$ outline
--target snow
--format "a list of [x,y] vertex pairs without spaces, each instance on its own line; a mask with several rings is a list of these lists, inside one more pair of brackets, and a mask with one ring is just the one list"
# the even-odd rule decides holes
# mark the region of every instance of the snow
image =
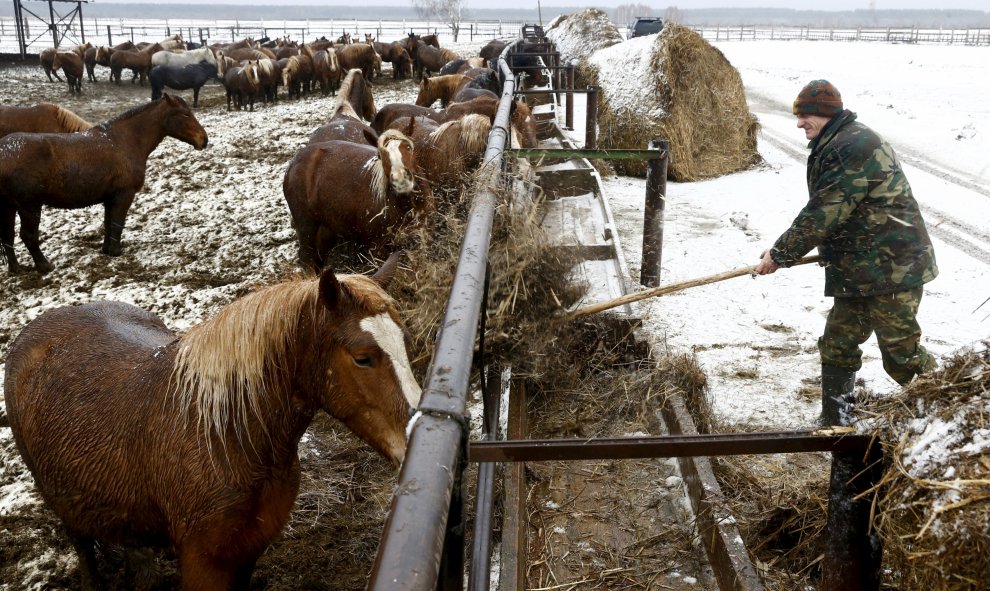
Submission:
[[[661,284],[672,283],[756,264],[761,253],[785,230],[807,199],[805,171],[808,144],[789,109],[801,86],[816,78],[830,79],[842,93],[845,105],[892,143],[901,160],[931,234],[941,275],[927,286],[918,316],[925,346],[937,356],[945,356],[990,336],[990,307],[979,307],[990,295],[990,107],[982,99],[989,89],[985,48],[954,46],[916,46],[869,43],[782,41],[726,42],[716,44],[742,76],[751,110],[760,120],[759,150],[766,163],[754,169],[703,182],[667,184]],[[816,266],[800,266],[758,278],[740,277],[633,304],[660,351],[694,353],[707,374],[716,414],[726,426],[766,429],[806,428],[819,413],[818,382],[820,362],[816,345],[832,300],[823,296],[823,272]],[[603,179],[634,286],[638,281],[641,254],[645,179],[613,177]],[[874,337],[864,347],[864,367],[858,374],[866,388],[883,395],[899,388],[883,371]],[[575,101],[575,129],[569,134],[578,146],[584,141],[584,103]]]

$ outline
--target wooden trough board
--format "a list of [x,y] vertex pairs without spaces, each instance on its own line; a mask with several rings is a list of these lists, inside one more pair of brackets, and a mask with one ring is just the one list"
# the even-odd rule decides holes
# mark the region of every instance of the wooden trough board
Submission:
[[[552,243],[579,252],[583,260],[574,271],[589,283],[590,289],[585,304],[613,299],[634,290],[626,281],[628,274],[612,214],[604,195],[600,177],[586,159],[556,160],[536,168],[537,183],[545,194],[543,225]],[[708,458],[686,458],[678,459],[700,535],[717,583],[722,591],[762,591],[763,587],[756,573],[735,523],[727,507],[719,503],[722,496]],[[505,474],[505,509],[502,536],[500,590],[505,591],[524,591],[527,566],[526,545],[526,507],[526,482],[521,463],[509,464]],[[661,415],[670,434],[691,434],[697,432],[681,396],[671,396]],[[509,437],[513,439],[527,439],[525,393],[515,387],[511,393]],[[541,126],[541,147],[575,148],[548,116],[550,126]],[[634,330],[642,324],[626,305],[608,312],[622,328]],[[553,104],[539,107],[552,112]]]

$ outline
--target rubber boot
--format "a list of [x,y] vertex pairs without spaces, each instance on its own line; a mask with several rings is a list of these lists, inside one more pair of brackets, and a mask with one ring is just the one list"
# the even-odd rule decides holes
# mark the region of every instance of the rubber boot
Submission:
[[819,421],[822,426],[843,426],[848,425],[851,419],[851,410],[854,399],[854,389],[856,372],[845,368],[822,364],[822,409]]

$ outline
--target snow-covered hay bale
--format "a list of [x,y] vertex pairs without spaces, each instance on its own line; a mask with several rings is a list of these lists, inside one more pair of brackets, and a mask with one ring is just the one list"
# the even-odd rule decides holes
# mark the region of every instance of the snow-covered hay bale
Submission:
[[883,540],[885,569],[894,577],[893,588],[909,591],[941,591],[985,588],[990,580],[990,405],[990,342],[984,342],[981,350],[957,356],[948,362],[942,371],[918,380],[873,411],[881,418],[889,467],[885,472],[883,494],[878,505],[876,525]]
[[545,28],[545,36],[553,42],[561,56],[562,63],[582,62],[597,50],[615,45],[623,42],[624,38],[605,12],[593,7],[577,13],[560,15]]
[[[651,139],[668,139],[672,145],[668,173],[673,180],[690,181],[721,176],[747,168],[759,161],[756,140],[758,122],[748,109],[741,76],[719,50],[713,47],[698,34],[680,25],[666,24],[661,34],[634,38],[596,51],[582,65],[584,78],[600,88],[598,103],[599,148],[644,148]],[[614,161],[618,171],[634,175],[646,175],[646,161]]]

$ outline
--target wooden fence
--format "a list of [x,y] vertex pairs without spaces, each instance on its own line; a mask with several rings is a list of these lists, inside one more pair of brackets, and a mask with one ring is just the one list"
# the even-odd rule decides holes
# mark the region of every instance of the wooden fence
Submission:
[[884,42],[891,43],[958,45],[990,45],[990,29],[934,29],[912,28],[845,28],[841,29],[825,28],[798,27],[748,26],[708,26],[704,27],[690,27],[709,41],[799,40]]
[[[354,40],[363,40],[366,33],[384,41],[398,40],[411,32],[419,34],[436,33],[449,42],[454,40],[451,31],[445,24],[434,21],[337,19],[323,20],[283,20],[279,21],[251,20],[131,19],[84,18],[81,24],[77,19],[74,23],[60,25],[59,34],[64,33],[63,45],[70,46],[89,42],[95,45],[114,45],[130,40],[136,42],[161,40],[180,33],[186,41],[213,43],[227,43],[247,37],[288,37],[297,41],[310,41],[320,37],[335,39],[348,32]],[[500,38],[516,38],[523,23],[498,20],[474,20],[462,22],[458,41],[462,42]],[[36,19],[27,19],[25,37],[28,45],[27,53],[36,54],[53,44],[53,38],[45,23]],[[10,54],[19,52],[14,17],[2,17],[0,21],[0,53]]]

